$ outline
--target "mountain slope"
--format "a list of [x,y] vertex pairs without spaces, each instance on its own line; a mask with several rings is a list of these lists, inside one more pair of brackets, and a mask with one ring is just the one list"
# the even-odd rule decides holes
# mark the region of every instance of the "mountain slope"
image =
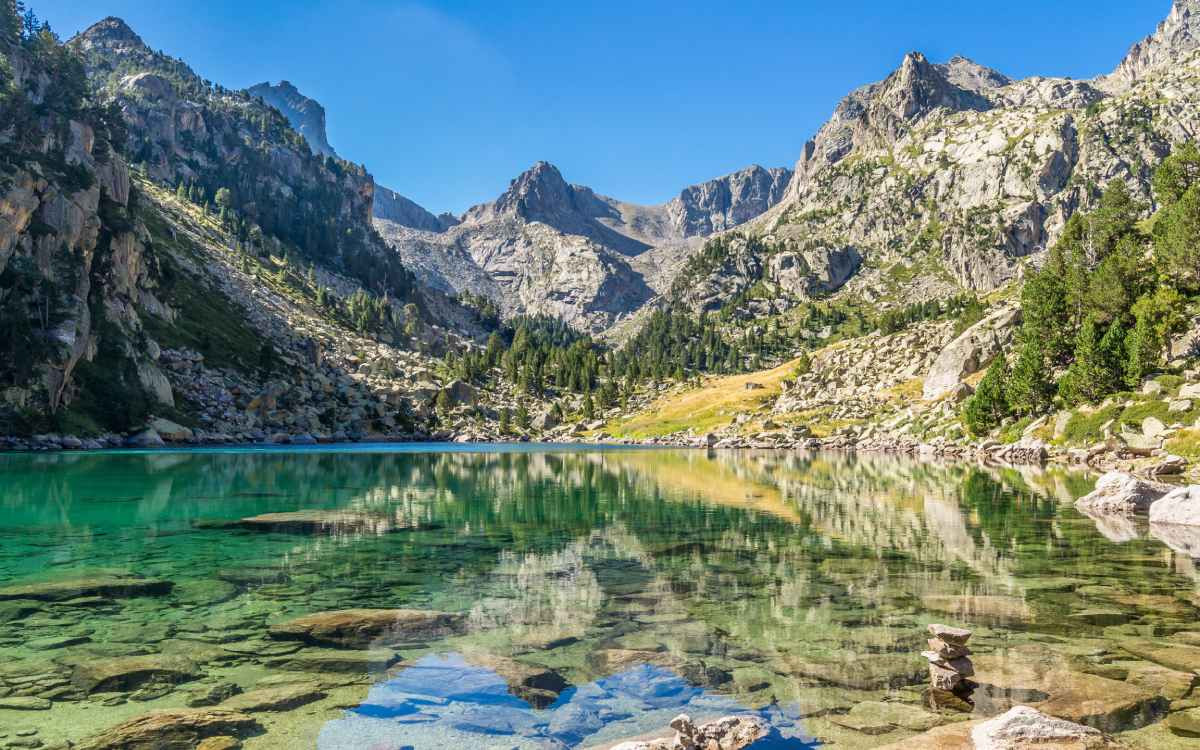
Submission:
[[[313,151],[318,154],[337,158],[337,154],[328,141],[326,129],[326,114],[323,106],[317,101],[305,96],[290,81],[282,81],[276,85],[264,82],[251,87],[248,92],[279,111],[299,134],[303,136]],[[387,188],[377,185],[374,192],[373,217],[406,227],[427,231],[441,231],[457,222],[454,216],[447,214],[436,216],[412,201]]]
[[854,91],[838,105],[830,119],[805,146],[783,199],[744,227],[744,233],[759,240],[753,249],[735,242],[727,247],[732,256],[689,267],[686,303],[695,310],[728,301],[760,282],[779,291],[774,307],[787,307],[796,262],[772,262],[775,255],[806,256],[822,294],[840,289],[840,284],[830,284],[824,260],[856,256],[863,260],[839,296],[873,307],[894,307],[969,291],[986,294],[1018,278],[1023,264],[1038,263],[1074,213],[1095,205],[1105,185],[1114,180],[1126,181],[1138,197],[1149,202],[1151,169],[1177,144],[1194,137],[1200,127],[1200,81],[1196,51],[1200,44],[1200,2],[1179,0],[1156,33],[1135,46],[1112,74],[1090,81],[1038,77],[1017,81],[958,56],[941,65],[911,52],[887,78]]
[[495,201],[471,207],[458,224],[440,232],[413,232],[377,218],[377,227],[423,280],[439,288],[481,294],[499,302],[506,314],[545,314],[560,318],[582,330],[600,332],[644,306],[665,288],[676,267],[699,246],[705,237],[737,225],[765,211],[780,199],[791,175],[790,170],[754,167],[683,190],[678,197],[658,206],[644,206],[617,201],[583,186],[568,184],[555,166],[541,161],[513,180],[508,189]]

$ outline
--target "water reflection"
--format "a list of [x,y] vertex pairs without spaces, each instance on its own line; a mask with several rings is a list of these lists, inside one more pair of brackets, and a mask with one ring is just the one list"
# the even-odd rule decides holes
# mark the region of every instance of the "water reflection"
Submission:
[[[1071,503],[1091,488],[1091,478],[1064,472],[986,468],[876,456],[650,451],[388,449],[347,451],[294,450],[0,457],[0,645],[13,651],[13,665],[0,672],[0,692],[69,680],[79,665],[136,654],[184,654],[201,684],[230,682],[244,690],[302,679],[316,681],[330,697],[298,712],[261,714],[266,739],[285,731],[325,747],[571,747],[659,728],[682,708],[704,716],[739,709],[766,712],[782,739],[813,736],[846,747],[874,747],[954,717],[922,710],[924,624],[944,620],[975,627],[981,687],[974,711],[985,716],[1016,700],[1052,699],[1049,679],[1083,693],[1111,690],[1103,665],[1122,658],[1121,639],[1189,633],[1196,620],[1195,540],[1080,516]],[[468,614],[469,633],[435,642],[408,644],[381,662],[400,661],[387,675],[355,669],[352,657],[268,639],[269,625],[312,612],[365,607],[431,609]],[[74,740],[143,710],[181,705],[196,688],[185,683],[158,694],[80,695],[63,690],[49,711],[19,718],[38,725],[46,741]],[[175,584],[167,596],[92,601],[85,628],[65,602],[5,607],[4,587],[101,574],[163,578]],[[28,646],[69,635],[65,645],[42,651]],[[1145,707],[1120,716],[1156,717],[1148,698]],[[912,710],[896,719],[894,703]],[[273,746],[251,738],[248,748]]]

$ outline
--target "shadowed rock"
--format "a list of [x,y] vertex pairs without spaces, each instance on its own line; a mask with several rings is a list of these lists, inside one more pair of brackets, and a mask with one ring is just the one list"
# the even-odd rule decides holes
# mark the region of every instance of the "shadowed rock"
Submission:
[[0,601],[6,600],[23,599],[43,601],[61,601],[88,596],[101,596],[113,598],[123,598],[143,596],[158,596],[169,594],[174,585],[166,580],[129,577],[102,576],[89,578],[24,584],[0,588]]
[[158,655],[148,655],[115,658],[82,663],[76,666],[71,677],[72,685],[85,693],[131,690],[149,682],[177,684],[190,681],[200,676],[194,663],[181,657]]
[[359,648],[374,644],[415,643],[465,633],[466,621],[465,615],[432,611],[397,609],[352,609],[316,613],[272,626],[269,630],[270,637],[280,640],[297,640],[316,645],[338,648]]
[[124,722],[83,742],[76,750],[192,750],[207,738],[223,736],[244,737],[260,732],[263,728],[255,719],[243,713],[217,709],[198,710],[173,710],[155,711]]

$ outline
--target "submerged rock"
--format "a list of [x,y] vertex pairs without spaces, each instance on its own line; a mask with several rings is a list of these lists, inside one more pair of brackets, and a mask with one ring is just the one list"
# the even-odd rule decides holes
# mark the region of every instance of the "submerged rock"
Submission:
[[302,510],[288,512],[268,513],[222,524],[208,523],[203,525],[276,533],[285,533],[311,535],[322,534],[383,534],[395,530],[395,524],[388,517],[352,511],[330,510]]
[[400,659],[393,651],[386,649],[354,650],[343,650],[307,648],[291,654],[268,658],[263,661],[269,666],[286,670],[325,673],[365,674],[384,670],[397,663]]
[[315,645],[339,648],[358,648],[375,644],[413,643],[439,639],[465,632],[466,615],[444,612],[402,609],[351,609],[316,613],[272,626],[269,630],[270,637],[279,640],[298,640]]
[[523,662],[508,658],[480,653],[463,654],[469,663],[489,669],[505,680],[511,694],[527,702],[535,709],[544,708],[554,703],[562,692],[570,687],[570,683],[559,673],[545,666]]
[[95,692],[124,691],[135,689],[149,682],[175,684],[191,681],[200,676],[194,663],[182,657],[159,655],[122,657],[82,663],[76,666],[71,676],[71,684],[86,694]]
[[738,750],[749,747],[768,735],[768,727],[762,719],[754,716],[726,716],[697,726],[687,715],[679,715],[669,724],[676,732],[674,739],[655,739],[647,741],[629,741],[613,746],[611,750],[691,750],[695,748],[722,750]]
[[1095,488],[1092,492],[1076,501],[1076,507],[1084,512],[1129,514],[1148,511],[1155,502],[1171,491],[1172,487],[1166,484],[1145,481],[1126,473],[1118,472],[1107,472],[1097,482]]
[[310,682],[260,688],[230,698],[221,705],[221,708],[248,713],[288,711],[324,698],[326,694],[317,684]]
[[101,576],[99,577],[30,583],[0,588],[0,601],[22,599],[42,601],[64,601],[81,597],[96,596],[119,598],[166,595],[171,592],[173,585],[171,581],[130,577]]
[[155,711],[124,722],[83,742],[76,750],[194,750],[208,737],[245,737],[259,732],[263,729],[255,719],[243,713],[218,709],[170,710]]

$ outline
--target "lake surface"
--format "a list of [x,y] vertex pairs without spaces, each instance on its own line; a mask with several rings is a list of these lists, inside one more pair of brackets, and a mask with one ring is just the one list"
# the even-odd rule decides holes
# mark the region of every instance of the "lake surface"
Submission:
[[[246,748],[587,748],[663,729],[678,712],[701,718],[756,712],[774,728],[764,747],[877,748],[936,725],[994,715],[1017,703],[1049,702],[1055,711],[1119,733],[1134,747],[1195,747],[1200,741],[1172,735],[1162,721],[1172,702],[1190,701],[1200,652],[1198,576],[1183,539],[1165,543],[1136,522],[1094,522],[1071,507],[1095,480],[1086,475],[926,463],[895,457],[505,446],[358,446],[344,448],[0,455],[0,747],[74,743],[148,711],[221,702],[249,711],[263,729]],[[466,627],[452,635],[402,644],[335,649],[268,637],[268,627],[310,613],[354,608],[398,608],[461,613]],[[971,627],[978,686],[967,703],[930,702],[921,652],[932,621]],[[239,519],[305,510],[307,522],[258,526]],[[103,589],[103,581],[169,581],[137,590]],[[45,583],[79,581],[59,590]]]

